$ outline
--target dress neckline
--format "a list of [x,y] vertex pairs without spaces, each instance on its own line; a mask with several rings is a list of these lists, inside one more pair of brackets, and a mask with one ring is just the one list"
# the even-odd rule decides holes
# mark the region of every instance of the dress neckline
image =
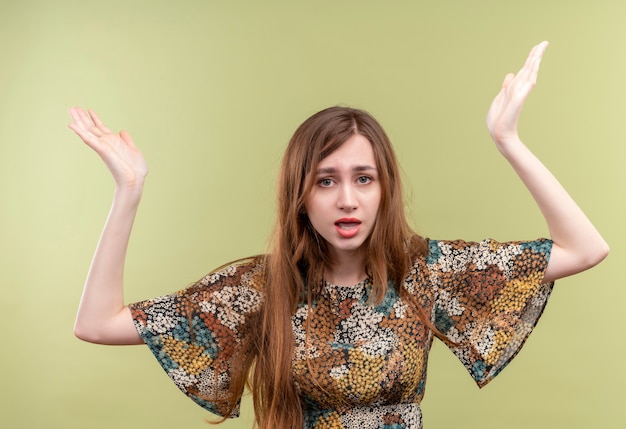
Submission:
[[324,283],[327,288],[336,289],[353,289],[362,288],[367,285],[372,283],[369,277],[367,277],[367,278],[355,284],[351,285],[337,285],[326,280],[324,280]]

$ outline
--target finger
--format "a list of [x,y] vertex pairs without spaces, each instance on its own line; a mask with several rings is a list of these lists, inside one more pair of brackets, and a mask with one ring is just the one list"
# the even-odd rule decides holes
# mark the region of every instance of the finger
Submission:
[[536,78],[541,61],[544,53],[548,45],[548,41],[544,41],[539,44],[534,46],[531,51],[523,67],[520,71],[520,77],[524,79],[532,82],[536,82]]
[[90,130],[86,129],[79,124],[71,123],[67,126],[78,134],[83,140],[92,140],[96,139],[96,137]]
[[542,59],[544,53],[549,43],[545,41],[537,45],[536,51],[535,51],[533,60],[531,64],[530,77],[533,83],[535,83],[537,78],[538,72]]
[[534,45],[525,60],[523,65],[516,74],[519,78],[523,78],[523,79],[527,78],[528,72],[532,69],[536,56],[537,51],[540,45]]
[[85,130],[89,129],[95,125],[92,120],[90,116],[81,108],[77,108],[76,111],[78,120],[78,124]]
[[515,77],[516,76],[512,73],[508,73],[505,77],[503,82],[502,84],[502,88],[507,88]]
[[74,107],[73,108],[69,108],[68,110],[72,119],[72,122],[75,124],[79,124],[80,122],[80,118],[78,114],[78,109],[80,108]]
[[128,145],[133,148],[136,149],[136,147],[129,133],[125,131],[121,130],[119,134],[121,139]]
[[508,86],[513,91],[527,94],[530,89],[536,84],[539,68],[543,54],[548,44],[549,43],[544,41],[534,46],[531,50],[523,66],[509,83]]
[[531,74],[531,70],[533,69],[533,64],[535,60],[534,54],[536,51],[536,45],[531,51],[525,61],[523,65],[516,74],[517,81],[526,81],[530,78]]
[[532,65],[538,60],[541,60],[542,57],[548,44],[548,41],[543,41],[532,48],[528,56],[526,61],[525,66],[530,66],[532,69]]
[[111,131],[105,126],[96,113],[92,110],[88,110],[88,113],[90,117],[95,125],[97,127],[105,133],[111,133]]
[[101,129],[94,125],[90,128],[89,129],[89,130],[94,136],[101,137],[105,134],[104,133]]
[[532,52],[532,56],[535,57],[541,58],[541,57],[545,51],[549,43],[548,41],[543,41],[538,44],[534,46]]
[[98,139],[89,131],[84,129],[80,126],[75,124],[69,124],[68,127],[74,131],[83,141],[86,144],[97,152],[99,148],[98,143]]
[[102,137],[105,133],[110,132],[104,126],[102,130],[96,123],[93,118],[92,114],[93,112],[89,110],[87,111],[81,108],[77,108],[77,115],[79,119],[81,127],[85,130],[90,132],[94,136],[98,137]]
[[71,123],[67,126],[71,129],[82,138],[85,137],[86,137],[86,132],[79,126],[74,123]]

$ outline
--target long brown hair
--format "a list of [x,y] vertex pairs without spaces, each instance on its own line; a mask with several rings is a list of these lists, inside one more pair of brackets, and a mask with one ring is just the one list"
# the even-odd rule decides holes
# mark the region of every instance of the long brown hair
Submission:
[[346,107],[330,107],[311,116],[297,129],[290,141],[284,155],[278,181],[277,215],[271,252],[265,259],[265,301],[258,320],[254,322],[255,332],[248,335],[242,348],[250,352],[238,352],[238,363],[229,387],[232,397],[227,415],[233,412],[245,384],[252,390],[256,423],[260,429],[301,429],[303,422],[302,405],[292,377],[292,357],[294,350],[294,340],[291,319],[299,304],[306,303],[309,309],[321,291],[324,269],[332,263],[327,242],[315,231],[306,214],[305,202],[314,184],[314,176],[320,161],[337,149],[356,133],[364,136],[372,144],[381,188],[381,198],[374,227],[366,242],[366,270],[372,282],[372,304],[379,304],[385,296],[389,280],[397,285],[401,297],[414,304],[422,320],[437,336],[441,336],[420,307],[402,285],[414,260],[427,252],[427,241],[415,234],[406,221],[398,163],[389,139],[377,121],[365,111]]
[[324,268],[330,265],[328,244],[313,228],[305,212],[305,202],[314,184],[314,174],[320,161],[338,148],[356,133],[364,136],[372,144],[382,192],[375,227],[366,242],[366,270],[373,284],[372,301],[379,304],[385,294],[389,280],[400,286],[416,257],[426,252],[427,243],[415,234],[408,225],[405,215],[398,163],[389,139],[377,121],[365,111],[344,107],[332,107],[314,114],[298,128],[291,139],[283,157],[278,184],[278,212],[273,237],[273,248],[268,259],[264,309],[256,345],[256,357],[251,382],[256,419],[260,429],[298,429],[302,427],[302,406],[292,378],[291,362],[294,346],[291,318],[299,303],[306,302],[310,305],[320,292],[323,281]]

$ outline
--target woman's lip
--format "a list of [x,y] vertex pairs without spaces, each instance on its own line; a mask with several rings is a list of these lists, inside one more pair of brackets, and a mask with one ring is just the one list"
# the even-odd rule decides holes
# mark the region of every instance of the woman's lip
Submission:
[[335,223],[335,225],[342,224],[361,224],[361,221],[357,218],[340,218],[342,219],[338,219]]
[[342,218],[335,222],[336,229],[340,236],[344,238],[351,238],[357,235],[360,229],[361,223],[360,219],[352,218]]

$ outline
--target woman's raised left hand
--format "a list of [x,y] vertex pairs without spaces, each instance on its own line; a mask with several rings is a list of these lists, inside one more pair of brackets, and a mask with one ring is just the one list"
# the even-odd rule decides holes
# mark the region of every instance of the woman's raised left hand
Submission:
[[516,74],[510,73],[506,75],[500,91],[494,99],[486,116],[486,122],[490,134],[500,151],[505,150],[508,143],[519,140],[517,128],[521,110],[528,95],[536,83],[539,67],[548,42],[544,41],[533,47],[524,65]]

